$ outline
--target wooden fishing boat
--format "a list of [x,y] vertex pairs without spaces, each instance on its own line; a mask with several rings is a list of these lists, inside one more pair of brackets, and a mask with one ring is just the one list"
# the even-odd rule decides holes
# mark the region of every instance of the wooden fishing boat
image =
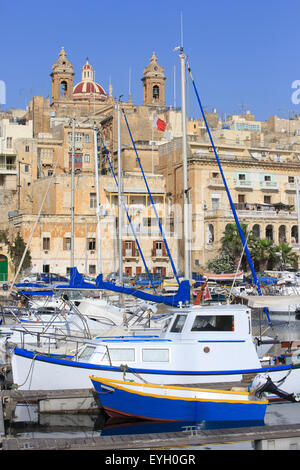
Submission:
[[256,397],[254,394],[241,391],[228,390],[208,389],[189,387],[139,383],[107,379],[100,377],[89,376],[100,400],[101,405],[107,414],[111,417],[121,416],[127,418],[142,419],[160,421],[241,421],[254,421],[258,422],[264,420],[268,400]]

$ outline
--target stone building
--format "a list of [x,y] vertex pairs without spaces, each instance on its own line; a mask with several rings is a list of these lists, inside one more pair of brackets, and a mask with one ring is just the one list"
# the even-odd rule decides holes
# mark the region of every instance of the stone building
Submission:
[[[251,147],[242,145],[217,142],[217,151],[231,196],[241,223],[245,224],[260,238],[272,239],[276,245],[286,241],[298,252],[300,247],[298,235],[298,220],[296,210],[296,179],[300,177],[300,153],[298,149],[283,150]],[[188,184],[190,188],[190,218],[192,234],[191,246],[192,256],[192,270],[197,271],[200,267],[204,268],[208,261],[216,256],[226,225],[234,222],[233,216],[220,172],[211,144],[192,140],[188,144]],[[157,171],[166,178],[166,193],[170,196],[173,212],[182,213],[183,196],[182,139],[176,139],[159,147],[159,163]],[[183,246],[179,255],[183,257]]]
[[[102,85],[96,82],[93,68],[88,59],[81,68],[81,82],[74,84],[74,68],[63,47],[51,70],[51,99],[40,96],[33,96],[22,118],[23,134],[20,121],[13,132],[14,149],[6,149],[6,131],[9,127],[3,115],[0,125],[1,162],[0,185],[10,190],[10,203],[2,213],[3,227],[8,228],[11,238],[19,230],[26,242],[29,238],[46,192],[39,222],[31,241],[32,271],[51,271],[66,274],[70,268],[71,206],[71,183],[72,151],[74,155],[75,264],[80,272],[97,275],[97,261],[100,257],[104,275],[118,270],[118,192],[108,159],[117,177],[118,173],[118,108],[120,108],[121,160],[123,183],[123,196],[131,222],[150,271],[172,276],[171,268],[139,164],[140,160],[152,193],[168,244],[178,271],[183,270],[183,209],[182,126],[181,110],[168,107],[165,101],[166,75],[154,52],[142,74],[143,100],[141,105],[135,105],[130,94],[128,101],[115,101],[110,83],[108,94]],[[230,115],[224,121],[214,109],[207,118],[222,164],[229,188],[241,221],[262,238],[272,238],[274,242],[287,241],[298,251],[299,245],[296,206],[296,177],[300,176],[298,122],[280,122],[274,117],[265,122],[257,121],[250,111],[240,115]],[[226,225],[234,222],[219,171],[203,121],[187,118],[190,213],[192,271],[199,271],[216,255]],[[132,275],[144,272],[145,268],[126,214],[123,214],[122,259],[124,271]],[[95,169],[95,125],[97,129],[97,140],[101,226],[101,245],[97,240],[97,207]],[[74,151],[72,146],[72,119],[75,119]],[[157,118],[165,123],[165,131],[158,130]],[[2,209],[8,196],[1,192]]]

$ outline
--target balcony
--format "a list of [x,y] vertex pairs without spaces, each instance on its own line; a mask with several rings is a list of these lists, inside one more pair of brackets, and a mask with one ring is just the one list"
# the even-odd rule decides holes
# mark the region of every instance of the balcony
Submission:
[[17,165],[13,163],[14,164],[9,164],[1,163],[0,166],[0,174],[17,174]]
[[225,189],[223,181],[221,178],[210,178],[208,182],[208,187],[214,188]]
[[151,257],[155,260],[159,260],[157,259],[164,260],[168,259],[168,255],[167,254],[164,250],[160,249],[155,249],[157,250],[152,249],[151,252]]
[[273,191],[278,191],[279,189],[279,183],[275,181],[263,181],[261,182],[260,183],[260,187],[262,190]]
[[249,180],[244,180],[234,178],[234,184],[235,188],[240,189],[246,189],[253,190],[253,182]]
[[295,182],[293,183],[285,183],[285,191],[288,192],[296,192],[296,184]]
[[139,252],[136,248],[135,250],[131,249],[125,249],[123,252],[123,260],[126,261],[138,260],[139,256]]

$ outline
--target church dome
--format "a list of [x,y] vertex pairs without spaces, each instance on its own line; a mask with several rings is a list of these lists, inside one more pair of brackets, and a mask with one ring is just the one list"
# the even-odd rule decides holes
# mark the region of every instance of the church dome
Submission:
[[95,82],[93,78],[93,67],[89,64],[87,59],[85,64],[82,68],[82,79],[79,83],[74,86],[73,91],[73,99],[83,99],[89,97],[87,96],[93,94],[93,99],[103,99],[107,97],[106,93],[102,86]]

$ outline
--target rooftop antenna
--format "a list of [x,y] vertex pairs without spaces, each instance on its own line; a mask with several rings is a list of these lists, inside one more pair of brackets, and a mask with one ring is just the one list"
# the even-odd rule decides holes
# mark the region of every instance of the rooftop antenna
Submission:
[[131,67],[129,67],[129,97],[128,101],[131,101]]
[[174,65],[174,76],[173,74],[174,78],[174,109],[176,109],[176,65]]
[[180,22],[181,38],[181,49],[183,49],[183,15],[181,11],[180,18]]

